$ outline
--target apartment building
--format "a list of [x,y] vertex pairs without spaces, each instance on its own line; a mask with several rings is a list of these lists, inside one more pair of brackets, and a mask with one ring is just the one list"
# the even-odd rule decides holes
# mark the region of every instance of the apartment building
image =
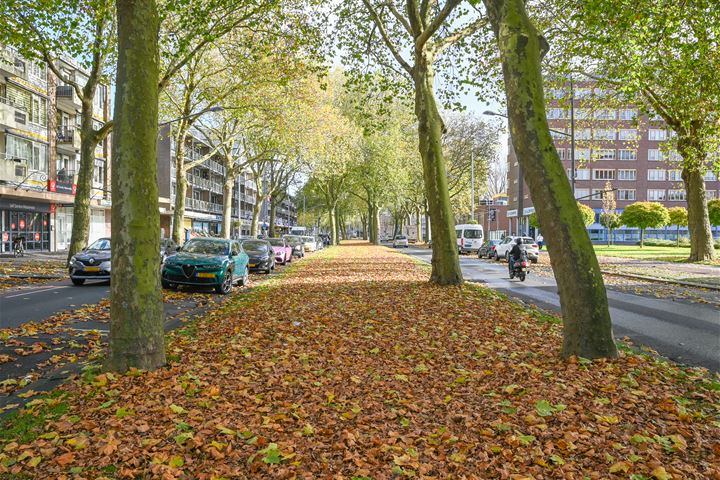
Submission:
[[[687,208],[684,186],[680,175],[679,156],[668,147],[673,134],[660,117],[645,117],[634,105],[620,105],[592,82],[575,84],[571,95],[569,87],[552,89],[547,92],[547,116],[557,150],[569,179],[572,179],[571,162],[571,116],[574,117],[575,157],[575,197],[596,211],[596,222],[588,228],[592,241],[606,241],[606,229],[598,223],[602,207],[602,200],[607,184],[615,190],[616,210],[619,214],[627,205],[640,201],[660,202],[667,207],[681,206]],[[519,180],[520,168],[511,141],[509,141],[508,168],[508,185],[509,205],[507,213],[511,232],[533,233],[526,219],[535,210],[526,184]],[[711,171],[705,177],[708,200],[720,196],[720,181]],[[639,230],[623,228],[615,232],[613,240],[620,242],[633,242],[639,240]],[[674,239],[676,234],[674,228],[646,231],[646,237]],[[680,236],[688,236],[687,228],[680,228]],[[716,228],[715,235],[720,236]]]
[[[74,127],[79,120],[79,103],[66,86],[58,84],[57,77],[48,70],[46,63],[28,60],[11,46],[0,45],[0,253],[10,252],[13,239],[23,237],[26,249],[52,251],[67,248],[72,227],[72,209],[75,191],[75,176],[79,162],[79,132]],[[109,197],[106,198],[106,174],[109,155],[109,140],[105,140],[97,150],[98,178],[102,178],[102,191],[94,201],[92,233],[99,236],[108,232],[110,222],[104,210],[109,207]],[[100,125],[110,117],[106,86],[101,86],[96,101],[96,120]],[[82,71],[69,59],[61,59],[58,63],[72,75],[82,75]]]

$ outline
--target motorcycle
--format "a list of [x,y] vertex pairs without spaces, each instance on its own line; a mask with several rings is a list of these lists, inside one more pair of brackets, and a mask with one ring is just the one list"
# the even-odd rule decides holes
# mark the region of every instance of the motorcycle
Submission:
[[529,267],[530,263],[527,257],[527,253],[523,251],[520,259],[513,262],[512,268],[510,272],[510,279],[517,277],[519,278],[521,282],[525,281],[526,277],[530,272]]
[[13,239],[13,253],[15,257],[24,256],[25,252],[24,245],[24,238],[22,237],[17,237]]

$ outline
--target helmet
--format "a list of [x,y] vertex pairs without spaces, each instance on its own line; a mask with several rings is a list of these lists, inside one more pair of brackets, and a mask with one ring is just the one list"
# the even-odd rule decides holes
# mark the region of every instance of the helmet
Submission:
[[522,243],[522,238],[518,237],[516,240],[516,244],[519,245],[523,244]]

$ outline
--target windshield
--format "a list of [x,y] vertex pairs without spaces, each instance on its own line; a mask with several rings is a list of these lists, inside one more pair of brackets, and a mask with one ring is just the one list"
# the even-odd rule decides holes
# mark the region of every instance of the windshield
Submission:
[[182,252],[191,253],[213,255],[228,255],[228,243],[204,239],[192,239],[184,245]]
[[283,239],[271,238],[272,239],[268,239],[268,240],[272,246],[282,247],[285,246],[285,243]]
[[406,238],[406,237],[402,235],[399,235],[394,238],[397,240],[405,240]]
[[479,239],[483,237],[483,233],[482,230],[476,229],[466,229],[464,232],[464,237],[470,239]]
[[267,252],[268,248],[267,242],[263,241],[256,241],[248,240],[243,242],[243,248],[248,252],[256,252],[263,253]]
[[109,239],[105,238],[101,238],[92,243],[88,248],[90,250],[110,250],[111,246],[111,243]]

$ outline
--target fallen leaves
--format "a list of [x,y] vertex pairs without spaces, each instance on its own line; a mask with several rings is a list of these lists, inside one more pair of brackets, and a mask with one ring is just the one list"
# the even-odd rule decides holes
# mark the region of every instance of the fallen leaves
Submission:
[[[82,468],[83,478],[102,478],[108,466],[116,466],[115,476],[134,478],[344,478],[348,479],[433,478],[541,479],[558,478],[706,479],[718,474],[719,445],[717,380],[699,370],[683,369],[635,354],[623,354],[617,361],[559,360],[561,329],[477,286],[437,287],[427,283],[427,271],[406,257],[378,247],[348,246],[324,251],[293,267],[280,279],[262,289],[238,295],[192,325],[193,334],[173,333],[167,351],[173,356],[167,367],[153,372],[133,371],[126,375],[90,374],[65,387],[69,410],[38,427],[35,438],[25,444],[0,437],[0,473],[24,474],[40,478],[70,477],[73,468]],[[38,413],[42,400],[27,413]]]

